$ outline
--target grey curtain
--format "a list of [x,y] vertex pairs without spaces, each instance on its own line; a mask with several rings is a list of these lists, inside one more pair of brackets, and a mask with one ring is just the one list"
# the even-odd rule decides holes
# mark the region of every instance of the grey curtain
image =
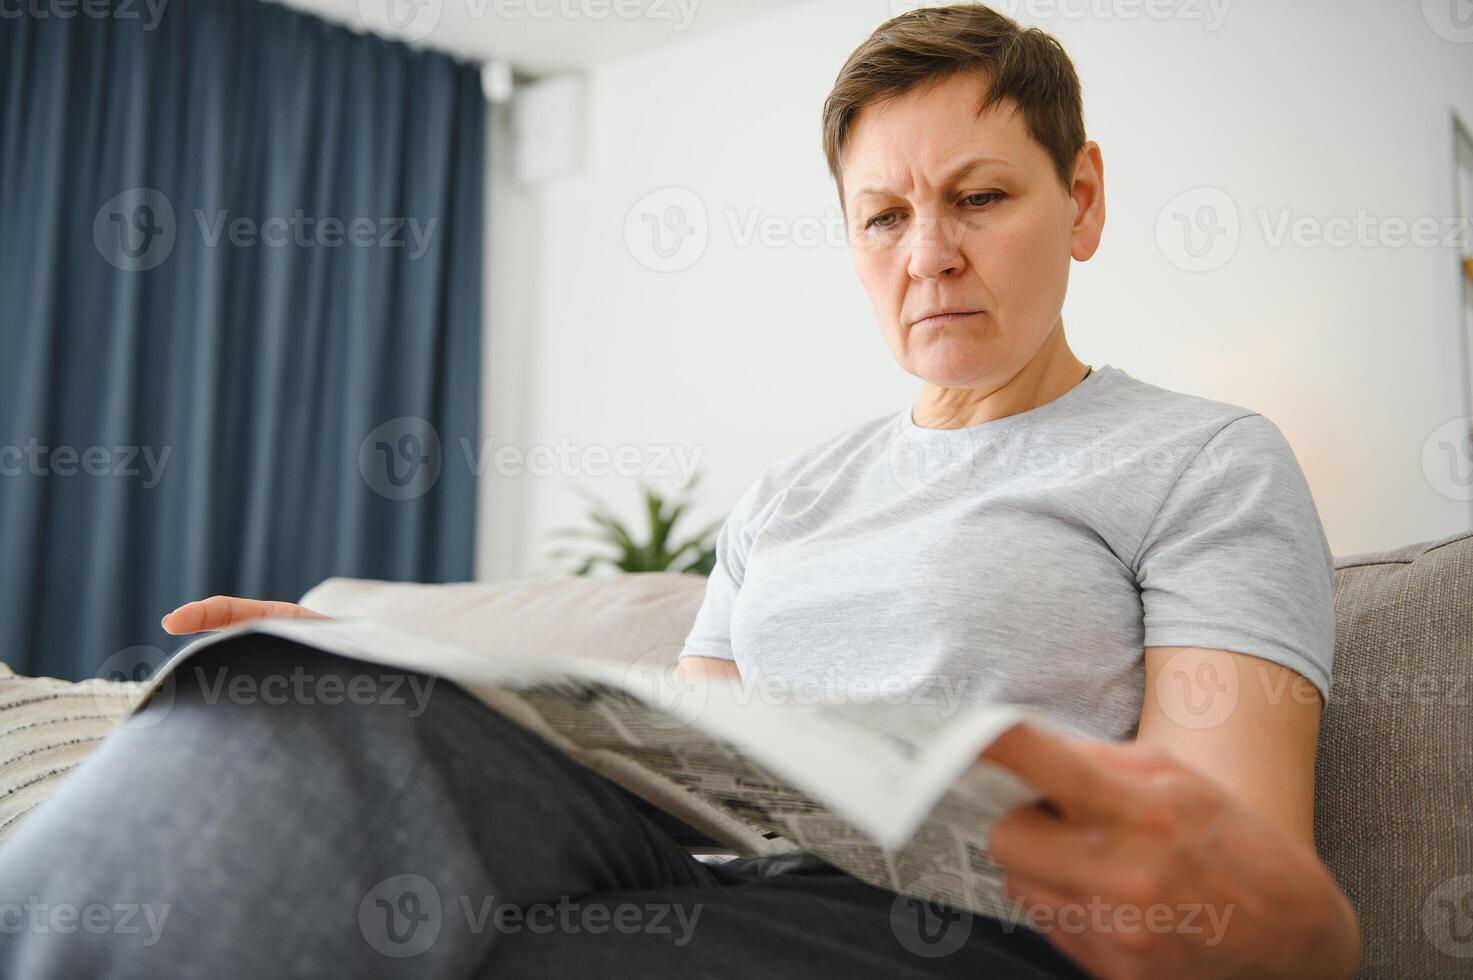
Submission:
[[0,21],[0,658],[20,672],[75,678],[157,660],[183,643],[161,632],[159,617],[181,602],[215,593],[293,599],[330,574],[441,582],[472,577],[474,477],[463,450],[477,441],[484,109],[476,69],[253,0],[174,0],[153,23],[148,4],[114,3],[106,16],[36,17],[57,5],[14,5],[24,13]]

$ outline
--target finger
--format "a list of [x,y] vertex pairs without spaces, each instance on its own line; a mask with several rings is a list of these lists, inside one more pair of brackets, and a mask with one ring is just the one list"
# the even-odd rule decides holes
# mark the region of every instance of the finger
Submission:
[[326,619],[328,617],[295,603],[278,600],[269,600],[261,603],[266,609],[264,615],[273,618]]
[[1089,746],[1086,740],[1058,733],[1029,722],[1023,722],[1008,730],[982,752],[980,758],[1008,769],[1023,779],[1067,817],[1085,822],[1110,822],[1121,815],[1133,792],[1127,780],[1106,763],[1109,747],[1103,755],[1098,745]]
[[1004,875],[1003,886],[1004,894],[1013,904],[1016,912],[1035,914],[1042,906],[1055,910],[1070,900],[1066,894],[1055,889],[1045,882],[1009,868]]
[[1149,745],[1138,742],[1114,743],[1081,739],[1076,741],[1075,748],[1087,758],[1121,776],[1132,777],[1150,776],[1172,765],[1171,757]]
[[188,603],[164,617],[161,624],[166,631],[172,634],[182,634],[222,629],[236,622],[259,617],[266,614],[268,603],[261,601],[221,595],[216,595],[209,598]]
[[1103,825],[1070,822],[1034,805],[1017,808],[995,822],[990,830],[987,845],[989,856],[1010,875],[1031,881],[1059,894],[1077,894],[1087,891],[1113,876],[1110,860],[1116,847]]

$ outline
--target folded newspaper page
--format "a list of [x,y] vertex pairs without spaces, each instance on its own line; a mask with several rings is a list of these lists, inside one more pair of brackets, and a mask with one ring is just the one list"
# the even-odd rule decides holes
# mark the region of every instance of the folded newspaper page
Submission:
[[188,658],[210,646],[246,632],[269,634],[375,664],[443,677],[545,738],[577,760],[743,856],[806,850],[872,884],[1000,918],[1018,915],[1017,905],[1004,895],[1001,872],[987,855],[987,834],[995,818],[1038,795],[1012,772],[976,759],[995,738],[1022,720],[1049,723],[1033,712],[1011,706],[959,706],[944,712],[910,703],[799,703],[755,696],[753,688],[720,679],[694,681],[675,677],[672,669],[585,659],[505,653],[490,656],[365,620],[262,619],[204,636],[178,651],[147,683],[139,706],[161,689]]

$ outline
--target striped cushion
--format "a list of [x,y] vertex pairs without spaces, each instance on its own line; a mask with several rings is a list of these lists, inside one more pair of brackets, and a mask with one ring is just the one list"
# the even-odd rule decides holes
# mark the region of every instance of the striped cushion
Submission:
[[139,684],[99,680],[74,683],[48,678],[17,677],[6,665],[0,663],[0,842],[9,834],[18,820],[48,797],[62,776],[86,757],[126,714],[137,696]]

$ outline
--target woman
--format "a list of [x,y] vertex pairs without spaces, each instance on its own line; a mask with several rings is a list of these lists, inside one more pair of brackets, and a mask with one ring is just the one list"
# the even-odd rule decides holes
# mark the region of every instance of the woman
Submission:
[[[848,685],[898,677],[912,693],[949,683],[972,699],[1032,704],[1078,737],[1017,727],[983,755],[1032,781],[1047,800],[1004,817],[990,840],[1011,894],[1041,916],[1038,931],[955,914],[912,920],[902,900],[814,860],[752,860],[712,868],[690,858],[624,794],[446,684],[417,718],[395,705],[210,704],[211,684],[253,682],[304,668],[350,685],[371,668],[271,638],[247,637],[208,650],[196,675],[182,675],[169,717],[116,734],[0,852],[5,891],[62,903],[141,901],[175,917],[150,947],[129,936],[24,931],[0,956],[12,975],[561,975],[986,976],[1353,976],[1360,950],[1356,916],[1313,850],[1314,749],[1334,648],[1330,557],[1306,484],[1278,429],[1250,411],[1161,390],[1110,367],[1088,368],[1070,352],[1061,317],[1070,262],[1094,255],[1106,216],[1100,147],[1085,140],[1077,76],[1058,43],[979,6],[910,12],[883,25],[848,60],[824,108],[824,144],[847,220],[857,269],[897,364],[923,381],[916,403],[772,464],[741,499],[719,534],[717,566],[680,660],[683,674]],[[265,615],[316,615],[292,605],[215,597],[171,612],[164,627],[185,634]],[[654,907],[689,925],[684,944],[643,919],[627,932],[591,926]],[[509,928],[496,909],[525,917],[556,902],[574,908],[556,929]]]

